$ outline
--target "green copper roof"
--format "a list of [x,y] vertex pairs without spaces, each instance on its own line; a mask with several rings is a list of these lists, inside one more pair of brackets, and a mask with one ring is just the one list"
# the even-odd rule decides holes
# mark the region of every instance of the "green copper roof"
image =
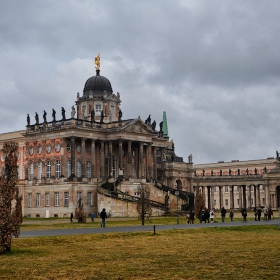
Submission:
[[163,135],[164,137],[168,137],[168,129],[167,120],[166,113],[164,110],[163,115]]

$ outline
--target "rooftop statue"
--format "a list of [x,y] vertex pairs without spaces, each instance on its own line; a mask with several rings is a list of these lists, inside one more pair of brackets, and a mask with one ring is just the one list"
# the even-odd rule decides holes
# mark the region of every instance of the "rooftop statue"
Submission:
[[45,110],[44,109],[43,117],[45,124],[47,121],[47,117],[46,119],[47,114]]
[[30,126],[30,117],[28,113],[27,116],[27,125]]
[[95,66],[96,70],[100,70],[100,54],[99,54],[95,57],[95,61],[96,67]]
[[56,120],[56,112],[53,108],[52,111],[53,122],[57,121]]
[[74,118],[75,116],[76,111],[74,105],[73,105],[71,109],[71,118]]
[[121,109],[119,109],[118,116],[118,121],[121,121],[122,119],[122,113]]
[[61,107],[62,119],[63,120],[67,119],[66,118],[65,111],[64,107]]
[[36,125],[40,124],[39,123],[39,117],[36,111],[35,113],[35,117]]

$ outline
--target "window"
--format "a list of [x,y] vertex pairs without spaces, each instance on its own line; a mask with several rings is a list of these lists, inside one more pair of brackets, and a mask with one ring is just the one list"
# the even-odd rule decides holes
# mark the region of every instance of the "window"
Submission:
[[46,178],[49,179],[51,178],[51,162],[49,161],[47,161],[47,167],[46,174]]
[[89,162],[87,162],[86,167],[86,178],[91,178],[91,163]]
[[254,186],[252,186],[254,185],[250,186],[250,190],[253,191],[254,191]]
[[50,206],[50,193],[46,193],[45,196],[45,203],[47,207]]
[[64,206],[67,207],[69,206],[69,192],[64,192]]
[[116,157],[113,153],[113,159],[112,174],[113,178],[116,178],[117,176],[116,172],[117,174],[116,169]]
[[225,186],[225,192],[228,192],[228,186]]
[[216,207],[216,200],[214,200],[214,204]]
[[71,150],[71,146],[69,142],[67,145],[67,152],[70,152]]
[[237,205],[239,205],[239,199],[237,199]]
[[225,205],[228,206],[228,199],[225,199]]
[[67,166],[66,175],[68,179],[71,175],[71,160],[67,160]]
[[61,174],[61,161],[60,160],[56,160],[56,178],[60,178]]
[[41,180],[42,178],[42,162],[39,162],[38,165],[38,179]]
[[28,195],[28,207],[32,207],[32,195],[30,192]]
[[86,118],[86,104],[83,104],[82,107],[82,118]]
[[18,179],[20,179],[20,167],[19,166],[17,167]]
[[132,167],[132,177],[135,178],[136,176],[136,172],[134,164]]
[[59,206],[59,193],[57,192],[55,192],[55,206]]
[[37,193],[37,207],[40,207],[41,205],[41,194],[39,193]]
[[30,163],[30,174],[29,179],[32,180],[33,180],[34,176],[34,163]]
[[76,166],[76,175],[79,179],[81,176],[81,161],[77,161]]
[[87,145],[86,148],[87,153],[90,154],[91,153],[91,149],[90,145]]
[[88,192],[87,195],[87,203],[88,205],[92,205],[92,192]]
[[77,201],[78,203],[81,198],[82,200],[82,192],[77,192]]
[[95,111],[97,114],[101,114],[101,104],[96,104],[95,107]]

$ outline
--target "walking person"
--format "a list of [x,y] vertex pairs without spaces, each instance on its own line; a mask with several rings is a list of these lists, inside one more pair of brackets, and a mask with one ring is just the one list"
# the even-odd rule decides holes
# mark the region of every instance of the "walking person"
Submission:
[[223,207],[222,206],[221,212],[222,222],[226,221],[225,220],[225,217],[227,212],[225,208]]
[[213,222],[214,222],[215,214],[214,215],[214,211],[212,208],[210,211],[210,221]]
[[260,206],[257,210],[258,221],[260,221],[261,215],[261,211],[262,213]]
[[190,216],[191,224],[195,224],[194,223],[195,216],[193,210],[190,211]]
[[247,209],[245,208],[242,209],[243,222],[246,222],[247,214]]
[[192,223],[191,222],[190,215],[190,213],[187,213],[186,216],[187,225],[188,224]]
[[94,222],[94,217],[95,217],[93,212],[92,214],[91,212],[91,221]]
[[106,210],[104,207],[100,214],[100,218],[102,219],[101,226],[101,227],[105,227],[105,220],[107,219],[107,215]]
[[233,222],[234,213],[232,209],[231,208],[229,215],[231,222]]
[[263,212],[264,212],[264,220],[267,221],[268,209],[265,205]]
[[268,219],[269,220],[271,220],[271,216],[273,216],[273,211],[271,207],[269,207],[268,210],[268,215],[267,213]]
[[73,213],[71,213],[70,216],[70,221],[72,224],[73,220]]

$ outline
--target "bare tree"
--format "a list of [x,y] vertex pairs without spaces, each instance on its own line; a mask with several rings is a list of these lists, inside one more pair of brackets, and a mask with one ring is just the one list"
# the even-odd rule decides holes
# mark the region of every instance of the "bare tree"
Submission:
[[[2,151],[5,156],[5,165],[2,171],[2,174],[0,178],[0,253],[11,252],[11,248],[12,236],[19,237],[20,233],[20,225],[22,222],[22,206],[21,204],[22,198],[19,194],[18,186],[16,185],[18,181],[17,161],[18,157],[18,143],[9,141],[4,143]],[[12,204],[13,200],[16,207],[12,208]]]
[[142,226],[143,225],[145,224],[145,219],[149,218],[151,216],[152,212],[151,203],[149,199],[149,193],[150,195],[149,189],[147,186],[143,185],[138,189],[139,195],[139,199],[137,203],[137,211],[142,222]]
[[205,204],[205,202],[202,195],[201,191],[199,191],[195,199],[195,201],[194,212],[196,217],[199,217],[199,213],[200,213],[203,208],[204,210]]
[[78,201],[78,206],[75,210],[75,219],[77,219],[79,223],[86,223],[86,215],[83,209],[83,205],[82,200],[80,197]]

